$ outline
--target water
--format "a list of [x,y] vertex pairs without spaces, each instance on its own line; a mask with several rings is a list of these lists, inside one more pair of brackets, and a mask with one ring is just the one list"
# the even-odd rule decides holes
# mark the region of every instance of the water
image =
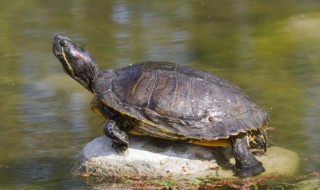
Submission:
[[15,0],[17,1],[2,1],[0,9],[0,109],[1,113],[0,134],[0,189],[86,189],[85,185],[71,175],[72,162],[85,144],[102,134],[101,121],[90,109],[91,94],[63,73],[61,66],[51,53],[52,38],[57,34],[64,34],[86,47],[95,57],[101,68],[111,68],[124,66],[144,60],[155,60],[170,61],[191,66],[208,71],[234,82],[255,99],[269,114],[271,118],[269,138],[276,145],[290,149],[298,153],[301,159],[299,175],[320,171],[320,129],[319,125],[320,103],[320,53],[320,2],[316,1],[232,1],[131,1],[127,0],[117,1],[88,1],[84,0],[62,1],[33,0],[29,1]]

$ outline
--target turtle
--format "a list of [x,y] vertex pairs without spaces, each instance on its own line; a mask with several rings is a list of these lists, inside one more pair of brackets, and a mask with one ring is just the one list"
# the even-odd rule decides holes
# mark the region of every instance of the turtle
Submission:
[[230,146],[235,159],[234,172],[237,177],[250,177],[258,175],[266,170],[263,165],[250,150],[255,145],[265,152],[267,148],[267,139],[266,130],[269,120],[268,114],[250,97],[234,84],[213,74],[187,66],[169,62],[153,61],[145,61],[120,68],[100,70],[94,58],[85,48],[73,42],[67,36],[57,35],[53,41],[53,53],[61,63],[64,70],[68,75],[94,94],[92,102],[92,108],[104,121],[104,134],[112,140],[112,146],[119,154],[124,154],[129,146],[129,135],[147,136],[167,140],[180,141],[197,145],[215,147]]

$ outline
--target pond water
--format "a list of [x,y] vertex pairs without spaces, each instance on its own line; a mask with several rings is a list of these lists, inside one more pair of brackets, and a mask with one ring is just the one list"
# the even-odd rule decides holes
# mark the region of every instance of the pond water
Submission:
[[64,1],[32,0],[28,1],[18,0],[14,1],[2,1],[0,9],[0,106],[1,116],[0,131],[0,189],[86,189],[86,185],[70,175],[74,159],[86,143],[102,135],[101,121],[90,109],[90,102],[92,95],[65,74],[60,65],[51,52],[52,40],[56,34],[63,34],[86,47],[95,57],[101,68],[115,68],[146,60],[158,60],[175,62],[208,71],[235,83],[256,100],[269,114],[271,119],[269,135],[270,141],[274,144],[297,152],[301,160],[298,176],[320,170],[320,84],[320,2],[315,0],[301,1],[223,1],[197,0],[189,1],[175,0],[152,1],[142,0],[100,1],[78,0]]

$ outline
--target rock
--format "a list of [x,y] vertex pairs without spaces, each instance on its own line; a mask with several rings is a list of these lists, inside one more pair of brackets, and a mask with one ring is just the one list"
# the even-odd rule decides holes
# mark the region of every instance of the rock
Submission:
[[320,185],[320,179],[319,177],[317,178],[313,178],[302,181],[296,184],[294,188],[291,189],[295,190],[302,190],[300,189],[307,190],[314,190],[319,189]]
[[[111,141],[107,137],[103,136],[93,140],[86,145],[79,156],[74,172],[77,176],[85,177],[96,176],[105,178],[120,179],[169,179],[176,180],[215,177],[222,178],[234,178],[230,163],[226,162],[223,155],[228,155],[232,164],[234,164],[234,160],[230,152],[228,154],[221,148],[206,147],[190,144],[164,140],[147,137],[130,136],[130,148],[125,156],[118,155],[111,146]],[[263,164],[266,170],[262,175],[284,175],[288,176],[293,174],[296,170],[298,165],[298,158],[297,154],[289,150],[274,146],[268,149],[267,154],[257,157]]]

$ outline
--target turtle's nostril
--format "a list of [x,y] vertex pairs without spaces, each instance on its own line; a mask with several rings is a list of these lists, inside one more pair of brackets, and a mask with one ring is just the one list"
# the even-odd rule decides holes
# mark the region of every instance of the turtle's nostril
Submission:
[[61,40],[60,42],[59,40],[59,45],[62,47],[66,47],[67,45],[67,44],[66,40]]

